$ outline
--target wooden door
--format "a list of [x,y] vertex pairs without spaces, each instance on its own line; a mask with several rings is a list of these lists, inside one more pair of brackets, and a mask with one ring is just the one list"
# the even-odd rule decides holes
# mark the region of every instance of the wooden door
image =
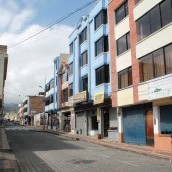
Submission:
[[147,135],[147,140],[152,139],[154,139],[154,135],[153,122],[153,112],[154,111],[150,110],[146,113],[146,129],[147,133],[146,131]]

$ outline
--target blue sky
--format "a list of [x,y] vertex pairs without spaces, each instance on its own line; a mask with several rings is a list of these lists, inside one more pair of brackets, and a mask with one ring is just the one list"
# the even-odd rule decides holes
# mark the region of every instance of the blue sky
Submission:
[[[86,8],[50,29],[47,30],[41,34],[19,45],[9,49],[8,50],[9,59],[8,64],[7,78],[5,86],[5,103],[18,103],[23,100],[26,95],[36,95],[41,90],[40,85],[44,87],[44,81],[52,78],[53,68],[53,59],[61,53],[69,53],[69,42],[68,38],[74,29],[82,15],[87,15],[91,5]],[[0,0],[0,44],[11,46],[36,33],[45,28],[70,12],[82,6],[87,3],[93,0],[27,0]]]

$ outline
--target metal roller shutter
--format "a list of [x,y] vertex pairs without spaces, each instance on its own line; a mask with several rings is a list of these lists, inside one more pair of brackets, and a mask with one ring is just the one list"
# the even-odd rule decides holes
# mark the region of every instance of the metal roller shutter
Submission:
[[86,131],[85,120],[85,113],[83,112],[78,112],[80,113],[76,113],[76,126],[77,134],[86,135]]
[[123,109],[123,125],[124,133],[123,131],[124,137],[124,142],[127,143],[140,144],[145,145],[146,143],[146,134],[145,117],[145,112],[144,108],[140,108],[136,107],[138,108],[127,108]]

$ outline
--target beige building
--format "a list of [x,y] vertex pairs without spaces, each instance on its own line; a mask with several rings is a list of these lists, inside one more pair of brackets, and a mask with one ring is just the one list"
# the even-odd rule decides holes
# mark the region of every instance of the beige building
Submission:
[[2,114],[3,110],[2,108],[3,106],[4,90],[5,83],[7,71],[8,56],[7,53],[7,46],[3,45],[0,45],[0,114]]

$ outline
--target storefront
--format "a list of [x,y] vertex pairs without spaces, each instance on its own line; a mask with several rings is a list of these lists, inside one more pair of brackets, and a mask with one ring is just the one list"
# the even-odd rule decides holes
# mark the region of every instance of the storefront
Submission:
[[123,116],[123,141],[126,143],[143,145],[150,144],[152,145],[153,143],[153,121],[152,104],[150,103],[151,104],[146,104],[138,105],[122,108]]

